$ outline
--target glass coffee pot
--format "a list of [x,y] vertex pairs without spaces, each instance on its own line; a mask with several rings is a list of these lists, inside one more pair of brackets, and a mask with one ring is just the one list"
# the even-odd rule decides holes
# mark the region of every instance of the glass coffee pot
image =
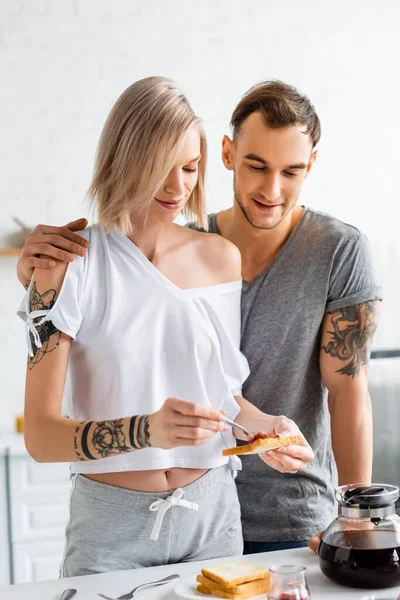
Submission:
[[318,551],[321,570],[327,577],[342,585],[361,588],[384,588],[400,585],[400,517],[395,514],[395,503],[399,496],[399,487],[385,484],[353,484],[342,486],[336,489],[336,498],[340,506],[339,515],[322,535],[322,540]]

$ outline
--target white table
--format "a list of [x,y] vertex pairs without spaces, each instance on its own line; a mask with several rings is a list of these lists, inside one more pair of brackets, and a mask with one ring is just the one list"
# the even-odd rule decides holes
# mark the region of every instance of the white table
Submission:
[[[0,600],[58,600],[62,591],[67,588],[74,588],[79,591],[73,600],[98,600],[97,591],[115,598],[129,591],[138,584],[162,578],[173,573],[179,573],[182,578],[198,574],[202,565],[247,559],[269,566],[276,564],[301,564],[307,566],[307,574],[312,600],[356,600],[367,594],[374,594],[376,599],[387,598],[396,598],[400,593],[400,587],[383,590],[372,591],[351,589],[336,585],[328,580],[319,570],[318,560],[308,548],[250,555],[243,557],[230,558],[180,564],[87,576],[11,586],[0,588]],[[139,598],[145,600],[179,600],[174,591],[176,582],[162,587],[145,590],[139,594]],[[199,599],[209,597],[199,595]]]

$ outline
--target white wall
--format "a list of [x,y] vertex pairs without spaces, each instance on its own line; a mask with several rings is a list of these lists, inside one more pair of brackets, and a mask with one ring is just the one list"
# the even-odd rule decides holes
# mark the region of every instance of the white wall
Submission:
[[399,401],[400,393],[400,358],[393,358],[371,361],[369,372],[370,383],[369,387],[372,403],[374,419],[374,438],[373,443],[374,457],[373,480],[400,485],[400,446],[399,439],[400,405]]
[[[228,130],[229,116],[242,93],[256,81],[274,76],[296,85],[313,99],[324,126],[319,158],[301,201],[359,226],[371,239],[386,293],[382,324],[374,347],[400,347],[400,319],[398,310],[400,245],[396,217],[400,183],[399,70],[400,46],[400,4],[395,0],[337,0],[330,2],[287,0],[198,0],[38,0],[34,1],[2,0],[0,10],[0,71],[1,85],[0,136],[1,192],[0,247],[15,227],[10,218],[16,214],[31,225],[40,221],[61,224],[83,214],[82,201],[90,179],[96,143],[102,124],[116,97],[134,80],[156,73],[176,78],[205,122],[210,144],[209,179],[209,201],[211,210],[227,207],[231,201],[231,181],[219,158],[221,136]],[[23,328],[14,315],[21,292],[14,278],[15,258],[0,258],[0,333],[0,431],[12,429],[12,415],[22,410],[25,360]]]

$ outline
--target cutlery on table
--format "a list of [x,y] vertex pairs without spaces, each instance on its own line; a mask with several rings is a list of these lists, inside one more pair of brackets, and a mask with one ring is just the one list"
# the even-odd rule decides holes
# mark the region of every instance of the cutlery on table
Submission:
[[61,595],[60,600],[69,600],[74,597],[77,592],[77,590],[75,589],[65,589]]
[[130,600],[133,598],[137,591],[155,586],[159,586],[170,583],[176,581],[180,578],[180,574],[173,574],[163,579],[139,585],[129,592],[116,598],[112,598],[103,594],[99,593],[98,595],[105,600]]

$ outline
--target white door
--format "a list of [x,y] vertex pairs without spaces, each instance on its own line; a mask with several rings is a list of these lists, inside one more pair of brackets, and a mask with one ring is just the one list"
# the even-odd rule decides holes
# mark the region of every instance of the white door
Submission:
[[14,584],[29,582],[33,582],[59,578],[59,571],[63,555],[64,547],[64,539],[57,541],[43,541],[23,543],[15,543],[13,546],[13,560]]
[[12,456],[9,463],[10,501],[9,509],[10,515],[11,549],[13,558],[12,567],[13,576],[12,583],[25,583],[58,578],[60,566],[64,550],[65,528],[68,518],[68,500],[70,491],[69,468],[67,464],[37,464],[28,456]]

